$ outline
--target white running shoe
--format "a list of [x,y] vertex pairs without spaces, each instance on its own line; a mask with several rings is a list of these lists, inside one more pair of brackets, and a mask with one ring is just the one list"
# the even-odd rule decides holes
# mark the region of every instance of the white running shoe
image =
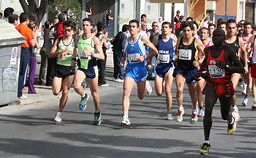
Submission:
[[234,105],[232,113],[232,116],[236,119],[234,120],[239,121],[240,120],[240,116],[238,108],[236,105]]
[[61,116],[61,112],[57,112],[54,119],[55,122],[61,122],[62,120]]
[[150,81],[146,81],[146,90],[148,95],[150,95],[152,92],[152,88],[149,82]]
[[245,107],[248,105],[248,99],[249,98],[245,97],[242,102],[242,106]]
[[205,113],[204,109],[202,108],[201,108],[198,113],[198,117],[204,117]]
[[131,124],[128,117],[123,116],[123,120],[121,121],[121,125],[124,126],[129,126]]
[[167,115],[167,120],[173,120],[173,118],[172,114],[168,112]]
[[182,106],[178,109],[176,119],[178,122],[182,122],[183,120],[183,116],[185,112],[183,107]]

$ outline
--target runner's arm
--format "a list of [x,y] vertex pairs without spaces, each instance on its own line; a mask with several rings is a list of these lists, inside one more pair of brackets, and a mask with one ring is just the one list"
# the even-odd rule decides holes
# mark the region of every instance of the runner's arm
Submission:
[[245,73],[245,70],[239,58],[236,54],[234,50],[228,47],[226,47],[225,58],[226,58],[227,66],[226,64],[226,69],[234,73]]
[[95,53],[91,52],[91,56],[98,59],[103,60],[104,60],[105,57],[102,49],[102,46],[98,38],[94,37],[93,38],[93,43],[94,47],[97,52],[98,53]]

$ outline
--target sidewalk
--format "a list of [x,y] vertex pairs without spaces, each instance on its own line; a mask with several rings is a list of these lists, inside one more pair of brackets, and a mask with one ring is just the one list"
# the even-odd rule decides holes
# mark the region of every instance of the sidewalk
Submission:
[[[53,95],[52,90],[51,91],[52,87],[51,86],[37,85],[35,85],[35,88],[37,92],[37,94],[28,94],[25,90],[24,95],[28,96],[27,97],[26,99],[20,99],[19,101],[11,103],[8,106],[22,105],[26,105],[30,104],[37,103],[45,101],[54,100],[59,100],[59,99],[61,95],[60,93],[58,96]],[[113,54],[111,50],[107,50],[107,62],[106,71],[108,71],[106,75],[106,78],[108,81],[113,79],[111,77],[113,65]],[[73,87],[71,87],[69,96],[72,97],[72,95],[77,95],[74,90]],[[2,106],[5,107],[7,107],[6,106]]]

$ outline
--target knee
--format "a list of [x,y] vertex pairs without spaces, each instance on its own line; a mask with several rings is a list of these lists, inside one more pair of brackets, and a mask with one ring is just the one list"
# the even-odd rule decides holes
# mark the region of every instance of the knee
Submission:
[[63,90],[62,93],[63,96],[68,96],[69,90]]
[[176,94],[177,92],[178,97],[179,96],[183,94],[183,89],[178,88]]
[[57,96],[59,93],[59,91],[55,90],[51,91],[53,92],[53,95]]
[[74,82],[74,86],[73,84],[75,90],[78,90],[81,86],[81,84],[79,84],[76,82]]

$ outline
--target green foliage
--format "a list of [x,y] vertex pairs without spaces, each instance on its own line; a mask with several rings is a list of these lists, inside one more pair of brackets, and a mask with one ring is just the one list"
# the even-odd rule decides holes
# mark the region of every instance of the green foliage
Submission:
[[68,16],[68,18],[75,21],[75,22],[79,22],[81,18],[81,0],[54,0],[54,3],[50,4],[49,3],[48,10],[48,19],[51,20],[58,16],[61,12],[66,12]]

